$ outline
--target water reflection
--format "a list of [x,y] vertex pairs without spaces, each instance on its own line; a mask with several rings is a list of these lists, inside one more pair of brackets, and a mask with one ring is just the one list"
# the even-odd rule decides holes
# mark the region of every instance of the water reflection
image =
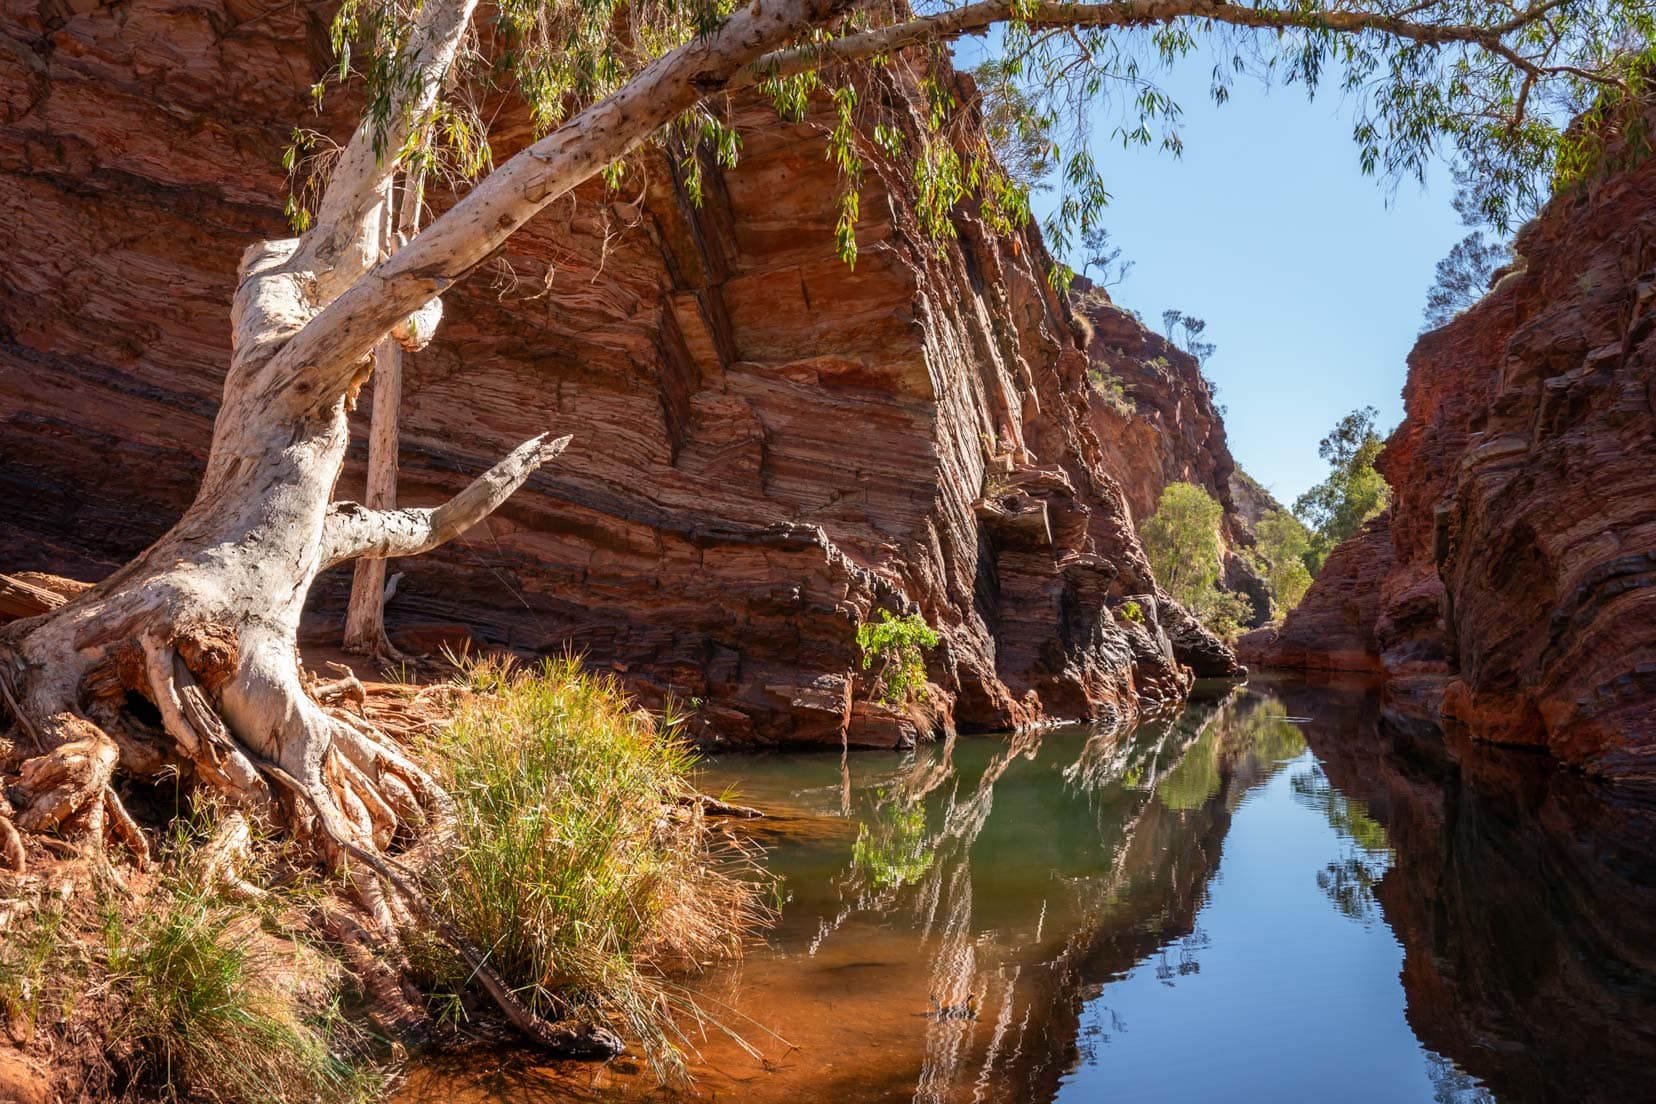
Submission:
[[[712,1030],[699,1037],[696,1096],[759,1102],[1146,1100],[1443,1100],[1637,1099],[1630,1073],[1656,1052],[1650,1033],[1652,914],[1644,854],[1629,843],[1617,874],[1593,868],[1577,830],[1629,819],[1553,779],[1544,785],[1448,748],[1434,732],[1360,692],[1282,683],[1130,731],[1076,728],[952,741],[903,755],[732,757],[711,767],[708,783],[775,812],[757,827],[787,892],[780,922],[748,960],[695,983],[707,1006],[762,1023],[776,1035],[747,1031],[757,1059]],[[519,1059],[508,1092],[492,1091],[466,1062],[421,1071],[405,1100],[662,1099],[662,1093],[624,1068],[526,1070]]]
[[1446,735],[1403,703],[1365,700],[1340,690],[1287,682],[1273,690],[1293,708],[1327,719],[1307,732],[1332,786],[1366,808],[1386,831],[1395,863],[1374,891],[1386,922],[1406,949],[1402,975],[1410,1025],[1426,1045],[1453,1058],[1503,1102],[1626,1101],[1656,1099],[1651,1073],[1656,1046],[1656,794],[1608,791],[1578,776],[1552,768],[1542,756],[1475,744],[1454,732]]

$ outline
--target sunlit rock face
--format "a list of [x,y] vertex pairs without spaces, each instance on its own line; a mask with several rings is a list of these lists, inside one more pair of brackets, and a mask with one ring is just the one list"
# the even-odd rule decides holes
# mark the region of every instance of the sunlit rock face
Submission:
[[[1047,254],[1034,234],[998,241],[962,212],[959,241],[937,249],[916,231],[908,164],[870,164],[854,269],[833,253],[836,181],[817,121],[783,127],[768,109],[737,102],[742,165],[711,180],[698,208],[664,157],[634,166],[617,192],[554,205],[448,301],[444,327],[429,349],[409,357],[401,461],[404,504],[429,503],[451,493],[517,443],[546,429],[574,434],[572,447],[488,523],[451,548],[392,568],[406,573],[387,612],[394,637],[426,646],[464,626],[488,642],[532,653],[572,647],[621,676],[646,704],[689,703],[700,738],[750,743],[898,744],[940,727],[999,728],[1061,718],[1125,716],[1183,694],[1193,675],[1234,672],[1234,658],[1157,594],[1087,403],[1086,364],[1067,304],[1046,282]],[[315,117],[305,91],[329,66],[325,8],[165,0],[118,8],[0,0],[0,440],[0,564],[94,577],[141,549],[183,511],[204,463],[229,345],[234,266],[249,242],[283,234],[281,153],[296,122],[344,136],[346,105]],[[853,634],[878,609],[921,612],[941,633],[926,701],[898,711],[873,702]],[[918,126],[916,73],[905,62],[877,79],[899,125]],[[322,638],[337,631],[343,575],[320,585],[311,631]],[[339,487],[342,497],[360,493],[360,446]],[[1148,616],[1140,625],[1112,612],[1132,597]]]
[[1104,290],[1086,286],[1071,303],[1082,319],[1092,393],[1088,406],[1088,422],[1101,444],[1106,467],[1120,484],[1136,526],[1154,517],[1162,491],[1173,482],[1188,482],[1205,489],[1225,511],[1220,533],[1223,574],[1219,585],[1243,597],[1252,610],[1247,625],[1263,624],[1271,615],[1269,588],[1249,556],[1256,542],[1252,528],[1268,509],[1282,509],[1272,497],[1237,468],[1228,446],[1224,421],[1198,360],[1142,323],[1134,314],[1113,303]]
[[1630,781],[1656,779],[1656,433],[1656,211],[1656,161],[1648,160],[1553,202],[1516,240],[1522,267],[1458,320],[1423,337],[1410,356],[1405,417],[1378,462],[1394,490],[1387,552],[1369,530],[1335,554],[1365,560],[1364,572],[1380,581],[1374,611],[1343,627],[1329,609],[1352,600],[1348,573],[1324,574],[1277,637],[1243,645],[1253,661],[1294,665],[1380,666],[1393,676],[1442,678],[1441,709],[1484,739],[1546,748],[1559,759],[1601,775]]

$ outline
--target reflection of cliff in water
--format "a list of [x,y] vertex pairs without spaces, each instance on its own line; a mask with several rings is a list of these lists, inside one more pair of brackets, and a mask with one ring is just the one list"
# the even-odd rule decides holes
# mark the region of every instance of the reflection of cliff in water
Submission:
[[1656,908],[1648,848],[1656,803],[1617,802],[1532,757],[1446,743],[1431,726],[1383,713],[1377,696],[1284,682],[1127,732],[1070,727],[993,739],[963,738],[898,756],[817,754],[734,758],[710,768],[707,789],[737,783],[741,798],[772,813],[751,824],[786,892],[779,922],[745,960],[692,981],[687,992],[762,1053],[753,1055],[712,1027],[690,1030],[696,1089],[680,1098],[658,1090],[638,1065],[537,1069],[489,1060],[423,1069],[402,1102],[724,1100],[794,1104],[1012,1102],[1066,1100],[1364,1099],[1457,1102],[1646,1099],[1645,1058],[1656,1053]]
[[1538,754],[1490,748],[1449,735],[1398,707],[1381,710],[1375,701],[1295,683],[1276,688],[1291,712],[1318,718],[1306,734],[1335,788],[1361,802],[1388,835],[1395,857],[1373,893],[1406,953],[1403,975],[1410,1024],[1424,1043],[1483,1080],[1503,1102],[1651,1100],[1656,1052],[1656,795],[1611,791],[1554,767]]
[[[1083,1007],[1110,979],[1154,956],[1169,980],[1198,970],[1202,936],[1194,925],[1235,807],[1243,795],[1305,749],[1279,703],[1242,699],[1189,710],[1177,720],[1123,736],[1113,731],[1026,733],[1001,746],[962,740],[917,757],[911,768],[852,799],[860,824],[851,868],[835,887],[840,905],[812,936],[812,954],[829,950],[836,937],[855,941],[856,920],[899,916],[917,932],[929,982],[929,1008],[914,1101],[1047,1099],[1080,1055],[1079,1020]],[[812,1091],[830,1099],[833,1091],[817,1083]]]

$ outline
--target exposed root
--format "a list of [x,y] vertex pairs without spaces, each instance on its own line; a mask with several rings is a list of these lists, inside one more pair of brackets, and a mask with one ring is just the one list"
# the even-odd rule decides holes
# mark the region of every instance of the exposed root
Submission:
[[211,838],[201,847],[200,856],[207,878],[221,887],[233,899],[243,901],[256,901],[266,897],[268,892],[243,878],[241,871],[251,863],[251,825],[241,810],[232,810],[220,819]]
[[310,688],[312,695],[318,703],[327,704],[346,701],[354,703],[359,714],[365,706],[367,699],[367,691],[352,669],[336,662],[330,662],[326,665],[339,677],[326,681],[317,680]]
[[[285,827],[346,878],[369,925],[328,920],[365,984],[392,1009],[392,1025],[415,1024],[421,1017],[406,996],[397,1001],[398,969],[372,948],[401,953],[404,932],[429,931],[456,949],[481,987],[514,1027],[545,1050],[562,1057],[609,1058],[625,1050],[622,1041],[604,1027],[545,1023],[520,1001],[479,950],[429,905],[409,867],[388,857],[390,848],[406,847],[405,859],[419,865],[430,850],[443,847],[452,833],[453,806],[444,790],[369,720],[366,687],[345,668],[339,678],[307,687],[297,670],[266,672],[260,685],[290,686],[268,715],[278,718],[282,763],[302,764],[292,772],[235,736],[219,712],[238,657],[234,638],[208,625],[182,632],[153,627],[134,643],[109,642],[101,660],[91,661],[81,696],[110,723],[123,716],[126,695],[137,691],[155,704],[162,732],[134,719],[134,750],[146,750],[163,734],[165,747],[146,761],[189,764],[200,787],[228,803],[228,813],[203,849],[210,877],[232,897],[255,900],[266,893],[244,878],[253,816]],[[33,725],[18,707],[5,669],[0,670],[8,704],[43,753],[24,761],[16,790],[28,802],[14,818],[0,815],[0,863],[20,871],[26,862],[20,832],[58,832],[64,839],[40,839],[99,864],[110,878],[118,878],[102,855],[106,837],[132,851],[141,869],[152,863],[150,842],[110,785],[123,756],[121,746],[104,728],[73,712],[56,712]],[[77,851],[71,840],[92,845]]]
[[430,1020],[421,1003],[417,992],[412,992],[400,975],[374,951],[384,944],[359,923],[356,918],[340,907],[323,905],[320,924],[323,932],[338,945],[349,967],[369,999],[372,1017],[385,1035],[395,1039],[418,1039],[429,1030]]
[[703,815],[714,817],[725,817],[741,819],[752,819],[763,818],[765,814],[757,808],[728,802],[703,794],[689,794],[677,798],[677,804],[682,807],[699,808]]
[[27,860],[21,838],[11,819],[6,816],[0,816],[0,860],[14,873],[20,875],[27,872]]
[[151,866],[152,858],[148,839],[127,810],[113,789],[106,786],[103,792],[104,811],[110,834],[128,847],[133,854],[140,870],[147,870]]
[[49,720],[49,726],[71,737],[48,753],[24,761],[16,789],[29,804],[17,816],[17,826],[31,833],[46,832],[55,828],[78,829],[101,835],[105,806],[103,799],[119,757],[119,750],[113,740],[89,722],[69,714],[58,714]]
[[161,715],[165,732],[173,740],[180,754],[191,762],[212,790],[257,814],[271,816],[277,810],[274,795],[254,765],[244,755],[173,650],[151,634],[146,634],[142,642],[151,697]]

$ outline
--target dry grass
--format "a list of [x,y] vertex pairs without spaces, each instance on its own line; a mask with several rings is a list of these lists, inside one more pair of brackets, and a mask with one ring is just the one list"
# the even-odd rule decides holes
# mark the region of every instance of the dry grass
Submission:
[[255,906],[223,897],[221,880],[208,875],[191,840],[180,840],[163,873],[136,910],[107,900],[103,908],[105,989],[115,997],[117,1011],[108,1027],[110,1042],[129,1049],[132,1078],[168,1099],[221,1101],[230,1104],[293,1104],[318,1100],[341,1104],[378,1099],[383,1078],[365,1057],[368,1041],[340,1009],[341,970],[336,962],[280,918],[298,898],[278,894]]
[[552,1018],[620,1018],[664,1081],[683,1076],[683,1019],[703,1017],[672,975],[738,951],[745,937],[763,918],[763,886],[747,848],[705,822],[690,778],[695,758],[670,716],[659,719],[633,707],[613,679],[587,675],[577,660],[568,657],[523,670],[499,660],[471,661],[462,670],[472,694],[449,724],[425,742],[423,757],[456,801],[458,819],[455,842],[428,879],[435,903],[490,955],[490,962],[537,1012]]

